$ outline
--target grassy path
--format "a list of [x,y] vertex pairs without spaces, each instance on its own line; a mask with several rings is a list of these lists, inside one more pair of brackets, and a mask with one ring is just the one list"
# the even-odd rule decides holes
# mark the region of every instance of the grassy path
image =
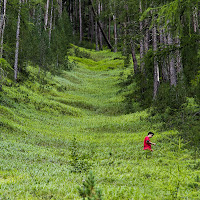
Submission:
[[[193,151],[186,150],[178,138],[176,130],[165,132],[158,132],[158,124],[152,124],[147,120],[148,114],[144,111],[126,115],[120,113],[124,108],[122,103],[123,97],[117,94],[119,89],[118,82],[122,64],[121,55],[112,53],[106,51],[97,53],[92,51],[84,50],[90,55],[89,59],[71,56],[69,60],[77,62],[78,66],[72,72],[65,72],[60,76],[53,76],[49,74],[44,78],[46,85],[41,85],[33,79],[18,87],[4,87],[4,92],[1,97],[0,116],[0,199],[43,199],[76,200],[81,199],[78,193],[77,187],[82,185],[82,181],[87,176],[89,171],[92,170],[96,180],[97,187],[101,188],[104,199],[109,200],[140,200],[147,199],[151,200],[176,199],[200,199],[198,195],[200,187],[199,173],[200,159]],[[156,135],[152,140],[157,143],[155,151],[147,160],[142,150],[144,137],[148,131],[155,131]],[[38,70],[30,66],[29,72],[34,77]]]

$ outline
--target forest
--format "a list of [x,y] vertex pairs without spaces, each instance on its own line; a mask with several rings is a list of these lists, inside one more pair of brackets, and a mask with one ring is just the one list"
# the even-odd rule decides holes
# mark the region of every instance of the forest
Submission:
[[[152,200],[199,199],[200,187],[200,53],[200,0],[83,0],[1,0],[0,5],[0,160],[0,199],[60,199],[117,200],[122,199],[133,200],[154,199]],[[154,152],[143,151],[143,145],[144,139],[150,131],[155,134],[151,141],[157,144],[152,147]]]

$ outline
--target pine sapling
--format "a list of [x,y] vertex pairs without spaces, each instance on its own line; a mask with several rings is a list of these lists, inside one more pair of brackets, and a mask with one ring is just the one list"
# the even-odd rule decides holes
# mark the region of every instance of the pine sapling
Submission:
[[88,176],[86,180],[83,180],[83,185],[82,187],[78,187],[79,193],[79,194],[83,199],[84,200],[88,199],[89,200],[102,200],[102,195],[101,190],[96,188],[95,185],[95,178],[92,172],[93,171],[90,171]]

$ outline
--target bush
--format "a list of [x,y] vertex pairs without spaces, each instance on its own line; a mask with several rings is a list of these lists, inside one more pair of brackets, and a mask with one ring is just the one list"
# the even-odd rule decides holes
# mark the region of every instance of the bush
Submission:
[[102,195],[101,190],[96,188],[95,185],[95,179],[93,174],[91,170],[86,180],[83,181],[83,185],[82,187],[78,187],[79,192],[80,196],[84,199],[87,198],[89,200],[102,200]]

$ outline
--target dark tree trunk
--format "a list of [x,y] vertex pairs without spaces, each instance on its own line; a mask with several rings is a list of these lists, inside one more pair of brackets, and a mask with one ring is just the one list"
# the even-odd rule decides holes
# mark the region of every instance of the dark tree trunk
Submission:
[[[167,61],[169,57],[167,56],[163,57],[165,56],[162,56],[160,61],[162,70],[162,79],[164,82],[168,82],[169,80],[169,76],[168,63]],[[164,47],[165,49],[167,45],[167,41],[166,36],[164,30],[164,28],[163,30],[161,26],[160,31],[160,35],[159,33],[160,37],[160,50],[163,51]]]
[[[140,36],[141,34],[140,38],[141,36],[140,43],[140,69],[143,74],[144,72],[144,60],[143,62],[144,54],[144,47],[143,32],[143,22],[141,21],[139,22],[140,26]],[[142,16],[142,5],[141,0],[140,1],[140,13]]]
[[98,36],[98,29],[97,20],[95,23],[95,37],[96,47],[96,51],[99,51],[99,47]]
[[94,15],[92,11],[90,14],[91,27],[90,32],[91,42],[93,42],[94,36]]
[[134,73],[137,74],[138,72],[138,66],[136,56],[135,50],[135,46],[133,41],[131,38],[130,42],[131,46],[131,50],[132,56],[134,67]]
[[[177,82],[176,74],[175,63],[174,53],[171,51],[170,50],[169,59],[169,63],[170,79],[170,85],[172,86],[176,86]],[[173,43],[173,41],[171,33],[169,31],[168,36],[168,43],[169,47],[172,47]]]
[[93,2],[94,1],[90,0],[91,6],[92,4],[92,8],[95,18],[96,16],[97,23],[99,27],[106,42],[108,46],[112,51],[113,49],[113,48],[106,36],[106,35],[103,30],[99,21],[97,18],[97,14],[93,6]]
[[81,0],[79,0],[79,24],[80,38],[80,42],[82,42],[83,38],[82,25],[82,13]]

